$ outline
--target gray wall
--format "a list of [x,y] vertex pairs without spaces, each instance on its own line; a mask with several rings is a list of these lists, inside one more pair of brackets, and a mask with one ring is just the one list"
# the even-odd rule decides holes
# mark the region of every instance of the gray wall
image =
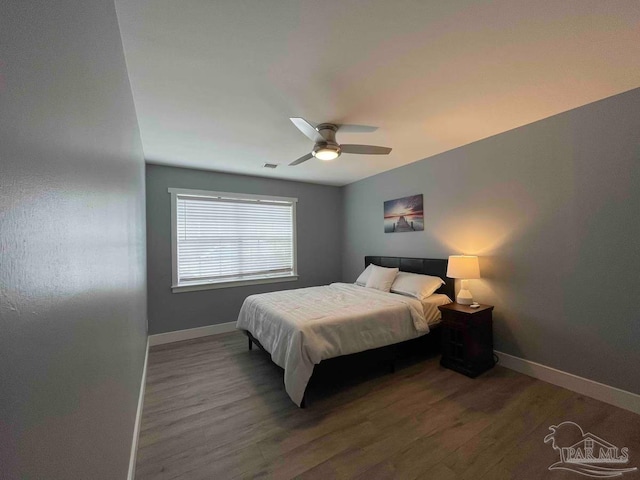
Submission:
[[[147,233],[149,333],[153,334],[235,321],[243,301],[249,294],[326,284],[340,280],[341,272],[342,193],[340,188],[313,184],[154,165],[147,165]],[[297,206],[297,227],[298,281],[190,292],[172,293],[170,200],[169,187],[295,197],[299,199]]]
[[[494,317],[495,346],[497,350],[640,394],[640,376],[632,370],[640,363],[640,291],[639,287],[640,253],[640,89],[636,89],[352,184],[344,189],[343,281],[353,281],[362,269],[364,255],[414,256],[444,258],[455,253],[479,254],[483,279],[471,281],[471,291],[479,301],[496,305]],[[425,232],[384,234],[382,219],[383,200],[424,193]]]
[[142,150],[113,2],[89,0],[81,2],[4,1],[0,12],[0,476],[4,479],[126,479],[146,342],[146,308],[144,170]]

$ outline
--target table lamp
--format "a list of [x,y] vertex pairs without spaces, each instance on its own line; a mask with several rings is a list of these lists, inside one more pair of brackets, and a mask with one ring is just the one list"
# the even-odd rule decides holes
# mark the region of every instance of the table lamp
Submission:
[[459,255],[451,255],[448,260],[447,277],[458,279],[462,279],[461,284],[461,288],[456,297],[456,302],[463,305],[471,305],[473,302],[473,298],[468,288],[468,279],[475,279],[480,278],[479,264],[477,256]]

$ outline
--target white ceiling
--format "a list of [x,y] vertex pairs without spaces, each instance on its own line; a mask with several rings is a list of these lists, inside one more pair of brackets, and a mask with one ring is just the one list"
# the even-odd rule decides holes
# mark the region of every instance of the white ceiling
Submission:
[[[116,0],[125,53],[147,162],[220,171],[342,185],[640,86],[640,3],[636,0],[498,0],[494,1],[426,0]],[[338,133],[338,142],[392,146],[390,156],[344,155],[330,163],[313,159],[294,168],[286,165],[311,150],[312,144],[288,119],[298,115],[311,121],[357,124],[379,127],[374,133]],[[281,164],[273,171],[261,167],[265,162]]]

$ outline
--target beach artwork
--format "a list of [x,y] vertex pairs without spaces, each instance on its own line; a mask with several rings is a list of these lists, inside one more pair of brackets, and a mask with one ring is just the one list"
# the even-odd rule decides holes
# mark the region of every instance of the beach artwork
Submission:
[[420,194],[384,202],[384,233],[394,233],[420,231],[424,231],[423,206],[423,195]]

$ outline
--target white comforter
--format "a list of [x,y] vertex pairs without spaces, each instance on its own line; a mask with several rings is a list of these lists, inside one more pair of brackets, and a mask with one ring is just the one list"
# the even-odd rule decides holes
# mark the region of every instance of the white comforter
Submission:
[[[417,337],[429,331],[429,321],[440,317],[435,303],[423,303],[413,298],[343,283],[335,283],[330,285],[283,291],[249,296],[242,306],[237,323],[237,328],[249,331],[271,355],[273,361],[285,370],[284,377],[286,391],[296,404],[300,405],[315,364],[327,359],[396,343]],[[450,302],[445,295],[444,299],[437,304],[442,304]]]

